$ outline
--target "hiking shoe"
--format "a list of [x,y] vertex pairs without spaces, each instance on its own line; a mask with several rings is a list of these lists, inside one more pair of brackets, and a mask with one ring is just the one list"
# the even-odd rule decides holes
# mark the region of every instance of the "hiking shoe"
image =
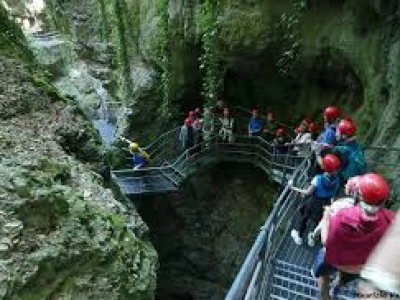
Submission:
[[299,245],[303,244],[302,243],[302,239],[299,235],[299,232],[298,231],[293,229],[291,232],[291,236],[296,244]]
[[310,247],[314,247],[315,245],[315,237],[313,233],[314,232],[310,232],[308,235],[308,244]]

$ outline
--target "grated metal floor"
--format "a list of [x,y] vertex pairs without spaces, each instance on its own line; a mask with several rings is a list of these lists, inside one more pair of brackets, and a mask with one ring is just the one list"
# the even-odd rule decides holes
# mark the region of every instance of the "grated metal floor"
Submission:
[[[284,239],[280,247],[272,267],[272,278],[269,278],[269,283],[268,294],[263,299],[319,299],[319,292],[316,280],[311,271],[314,264],[315,255],[318,250],[318,246],[314,247],[308,247],[305,240],[301,246],[294,243],[290,235],[290,229],[286,234]],[[355,293],[356,281],[349,284],[341,289],[337,299],[345,300],[356,299]],[[298,215],[293,218],[297,221]]]

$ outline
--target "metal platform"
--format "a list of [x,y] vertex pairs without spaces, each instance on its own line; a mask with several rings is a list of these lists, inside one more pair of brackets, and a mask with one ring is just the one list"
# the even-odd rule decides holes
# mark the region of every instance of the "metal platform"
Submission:
[[154,162],[162,165],[138,170],[129,169],[115,170],[111,172],[111,177],[125,195],[133,195],[166,192],[178,189],[183,180],[204,166],[215,163],[225,161],[239,163],[246,163],[254,165],[265,171],[270,177],[274,181],[279,184],[286,182],[292,175],[296,168],[304,158],[287,154],[275,154],[273,146],[259,137],[237,137],[234,143],[229,143],[223,142],[217,138],[207,143],[204,142],[179,154],[179,142],[177,138],[173,140],[176,134],[165,134],[168,138],[162,142],[158,141],[146,148]]

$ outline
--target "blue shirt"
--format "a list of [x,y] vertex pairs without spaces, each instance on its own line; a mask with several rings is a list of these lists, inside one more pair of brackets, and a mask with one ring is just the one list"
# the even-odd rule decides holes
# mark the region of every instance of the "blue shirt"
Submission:
[[314,195],[319,198],[330,198],[335,197],[337,193],[339,188],[339,178],[336,174],[329,176],[325,174],[321,174],[316,176],[316,184],[315,188]]
[[332,146],[334,146],[336,143],[336,127],[337,126],[330,124],[326,126],[324,130],[318,138],[317,141],[318,142],[322,144],[326,144]]
[[250,132],[254,133],[255,132],[261,132],[263,128],[264,122],[262,118],[256,117],[251,117],[250,121],[249,122],[249,126]]
[[140,168],[144,167],[146,164],[146,160],[143,156],[138,153],[136,153],[132,155],[132,162],[134,166],[135,167],[140,166]]

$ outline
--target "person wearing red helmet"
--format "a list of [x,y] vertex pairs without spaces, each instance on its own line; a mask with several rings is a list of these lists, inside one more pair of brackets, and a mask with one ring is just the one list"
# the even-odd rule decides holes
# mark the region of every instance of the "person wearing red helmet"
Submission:
[[336,125],[340,117],[341,113],[339,109],[335,106],[330,106],[325,108],[323,114],[325,125],[324,131],[321,134],[317,139],[317,143],[323,148],[330,147],[334,145],[335,145],[336,141],[335,135],[336,129]]
[[324,247],[318,252],[314,270],[314,274],[317,278],[321,293],[322,299],[330,299],[329,292],[329,275],[336,270],[340,271],[342,275],[339,278],[338,286],[357,278],[363,265],[364,265],[372,251],[378,243],[394,219],[394,211],[382,208],[390,194],[390,188],[387,182],[381,175],[374,173],[370,173],[360,176],[358,182],[358,188],[357,199],[360,203],[350,208],[344,208],[331,217],[329,211],[325,210],[322,222],[321,231],[321,239]]
[[179,141],[181,142],[182,151],[184,151],[193,147],[194,145],[194,133],[192,125],[192,121],[190,118],[186,118],[182,127],[181,128],[179,137]]
[[330,205],[332,199],[337,193],[339,186],[339,179],[336,173],[339,169],[341,164],[340,160],[335,154],[328,154],[322,158],[322,167],[325,173],[316,175],[312,180],[311,183],[307,189],[301,189],[293,186],[293,181],[288,181],[289,188],[305,196],[311,196],[306,199],[300,211],[301,213],[301,217],[299,222],[291,232],[291,236],[296,244],[301,245],[303,236],[305,232],[308,223],[312,221],[314,223],[314,227],[319,222],[322,217],[324,206]]
[[367,164],[364,153],[362,148],[357,141],[355,136],[356,132],[356,126],[353,121],[349,118],[344,118],[338,123],[336,131],[337,145],[333,148],[333,152],[340,156],[342,163],[342,167],[339,174],[342,184],[346,182],[349,178],[366,173],[367,169]]
[[[346,184],[345,189],[345,197],[340,198],[336,200],[328,207],[330,216],[336,215],[335,214],[344,208],[352,207],[356,204],[356,200],[358,193],[360,176],[356,176],[349,179]],[[308,235],[308,243],[312,248],[315,244],[315,239],[320,236],[320,233],[322,225],[322,219],[321,221],[315,229],[315,230]]]
[[196,115],[195,111],[192,110],[188,112],[188,114],[187,118],[191,120],[192,124],[193,123],[196,117]]

